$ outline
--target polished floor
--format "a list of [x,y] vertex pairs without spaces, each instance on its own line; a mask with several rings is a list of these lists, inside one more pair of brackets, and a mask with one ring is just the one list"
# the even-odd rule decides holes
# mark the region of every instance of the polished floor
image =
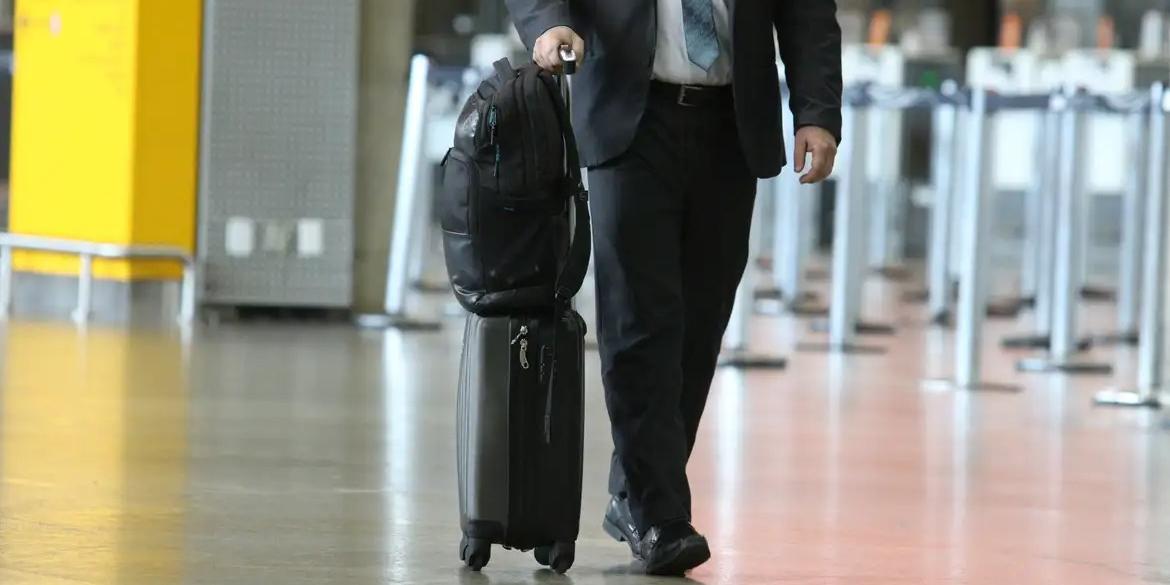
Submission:
[[[198,328],[187,341],[175,331],[92,329],[81,334],[67,324],[16,321],[0,329],[0,583],[7,585],[96,584],[514,584],[534,582],[592,584],[671,583],[637,576],[624,547],[608,540],[599,529],[610,441],[596,375],[589,380],[584,526],[574,570],[565,578],[538,569],[528,555],[497,550],[484,574],[469,573],[459,564],[453,417],[459,327],[437,334],[359,331],[348,327],[299,324],[230,324]],[[886,355],[832,355],[792,352],[795,342],[816,339],[803,322],[787,317],[755,320],[758,346],[783,350],[794,360],[787,372],[720,373],[691,467],[699,526],[713,542],[714,559],[689,577],[704,584],[1022,584],[1105,585],[1170,582],[1170,427],[1159,413],[1094,408],[1089,397],[1112,379],[1015,375],[1008,355],[988,343],[989,378],[1024,383],[1023,393],[959,393],[919,383],[949,373],[949,335],[922,327],[919,307],[897,304],[891,294],[874,312],[897,318],[899,335],[869,340],[889,348]],[[1127,383],[1136,352],[1108,350],[1097,355],[1122,365],[1115,380]],[[1000,321],[992,337],[1022,328]],[[1102,324],[1109,306],[1092,309]]]

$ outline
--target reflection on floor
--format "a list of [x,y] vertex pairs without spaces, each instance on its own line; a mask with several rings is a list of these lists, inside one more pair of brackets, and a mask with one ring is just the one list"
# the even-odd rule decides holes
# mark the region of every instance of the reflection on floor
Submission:
[[[65,324],[14,322],[0,333],[0,581],[6,585],[73,583],[166,584],[241,584],[654,583],[634,574],[625,548],[608,540],[599,529],[609,437],[596,375],[590,379],[584,523],[575,567],[566,579],[538,570],[528,555],[498,550],[482,576],[464,571],[458,563],[453,414],[458,322],[440,334],[364,332],[340,326],[228,325],[197,330],[188,346],[176,332],[92,330],[82,335]],[[923,390],[919,380],[949,373],[949,334],[922,328],[917,307],[899,307],[903,326],[896,337],[872,339],[891,351],[884,356],[793,353],[788,372],[720,373],[691,468],[699,526],[712,540],[716,558],[691,576],[700,583],[901,584],[920,583],[1101,585],[1170,582],[1170,434],[1158,413],[1093,408],[1089,397],[1109,379],[1018,376],[1008,355],[990,344],[1019,326],[1001,323],[988,338],[988,378],[1026,383],[1023,394]],[[754,335],[760,346],[786,350],[801,340],[815,339],[802,322],[786,318],[758,318]],[[1117,357],[1122,382],[1132,373],[1133,352],[1107,350],[1102,357]]]

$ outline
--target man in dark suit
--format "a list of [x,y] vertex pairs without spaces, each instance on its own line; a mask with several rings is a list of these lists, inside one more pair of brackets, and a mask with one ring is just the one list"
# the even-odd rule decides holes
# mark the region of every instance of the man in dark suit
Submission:
[[649,574],[682,574],[710,557],[707,541],[691,526],[691,497],[686,471],[735,295],[748,258],[748,236],[758,178],[777,176],[785,162],[775,48],[784,62],[796,127],[795,167],[803,183],[819,182],[831,174],[841,127],[840,33],[834,0],[506,0],[518,30],[539,66],[556,70],[561,64],[558,48],[567,44],[583,57],[573,88],[575,129],[591,189],[602,370],[615,447],[610,476],[611,501],[603,526],[610,535],[628,543]]

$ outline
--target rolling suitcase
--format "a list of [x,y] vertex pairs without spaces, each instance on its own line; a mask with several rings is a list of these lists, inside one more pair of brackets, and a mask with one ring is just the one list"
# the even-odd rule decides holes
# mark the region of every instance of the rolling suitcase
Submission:
[[457,413],[458,478],[463,539],[460,546],[460,557],[472,570],[479,570],[489,562],[492,544],[525,551],[535,549],[536,561],[562,574],[573,564],[580,519],[583,447],[583,357],[585,322],[575,311],[566,308],[558,319],[547,313],[524,316],[484,317],[472,314],[467,317],[462,358]]
[[[575,543],[579,532],[583,469],[584,385],[583,358],[586,323],[571,306],[571,298],[583,280],[590,252],[587,195],[581,187],[575,144],[570,133],[566,138],[566,173],[580,192],[569,192],[575,210],[572,243],[556,284],[551,308],[468,315],[466,320],[457,407],[457,463],[462,536],[459,558],[476,572],[489,563],[492,545],[502,545],[505,549],[534,550],[537,562],[564,574],[575,561]],[[575,56],[562,47],[567,75],[575,69]],[[569,102],[568,86],[561,78],[561,98],[567,110]]]

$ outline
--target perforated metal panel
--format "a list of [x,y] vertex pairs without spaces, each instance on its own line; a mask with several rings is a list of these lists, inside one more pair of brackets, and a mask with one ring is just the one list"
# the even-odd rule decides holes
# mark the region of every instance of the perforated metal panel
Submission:
[[[349,307],[352,295],[354,176],[356,137],[359,15],[358,0],[206,0],[201,175],[200,245],[204,303],[329,307]],[[298,223],[320,227],[298,233]]]

